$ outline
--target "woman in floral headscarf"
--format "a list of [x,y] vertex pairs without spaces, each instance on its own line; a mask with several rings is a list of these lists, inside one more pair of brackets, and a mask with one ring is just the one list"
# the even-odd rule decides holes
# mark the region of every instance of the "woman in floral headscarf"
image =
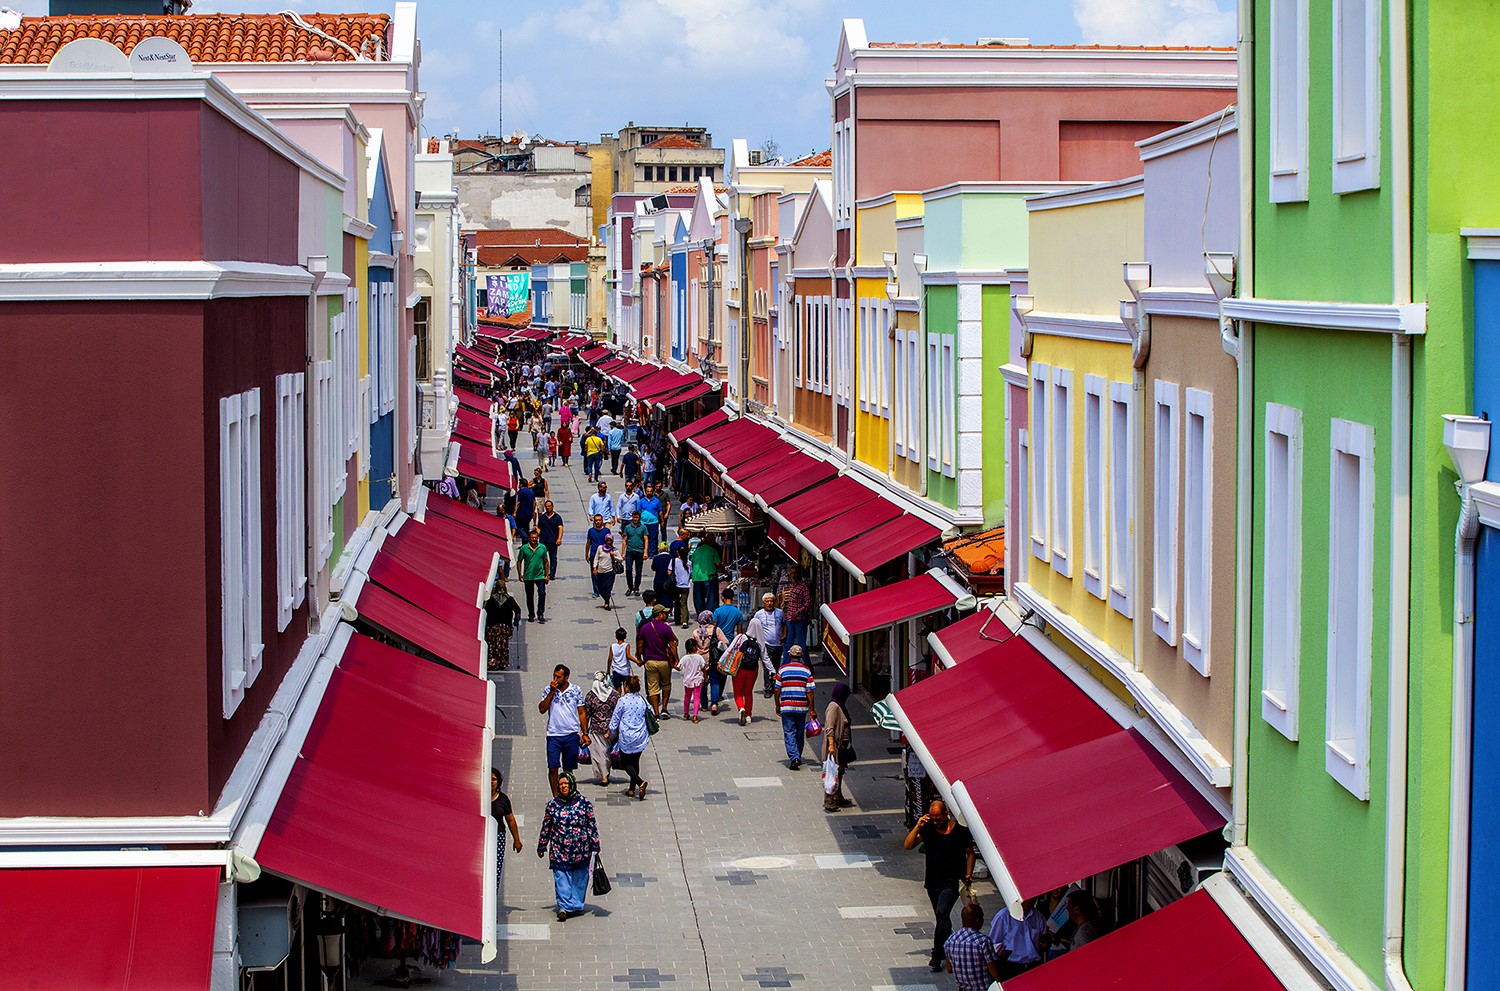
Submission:
[[559,777],[556,796],[546,805],[537,842],[537,857],[549,856],[549,866],[553,873],[557,906],[556,915],[559,922],[565,922],[571,915],[582,914],[590,880],[589,862],[593,854],[600,850],[597,822],[592,804],[578,793],[576,780],[572,772],[564,772]]

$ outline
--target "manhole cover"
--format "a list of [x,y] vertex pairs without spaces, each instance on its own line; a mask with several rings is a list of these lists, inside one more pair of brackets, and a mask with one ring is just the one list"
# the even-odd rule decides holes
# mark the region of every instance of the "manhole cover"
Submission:
[[731,862],[730,866],[744,870],[758,870],[787,868],[793,866],[793,861],[785,857],[771,856],[753,856]]

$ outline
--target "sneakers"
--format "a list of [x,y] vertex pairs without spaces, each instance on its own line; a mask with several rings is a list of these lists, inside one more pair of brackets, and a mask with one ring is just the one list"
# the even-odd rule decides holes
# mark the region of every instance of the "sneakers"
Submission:
[[799,759],[792,759],[789,763],[789,769],[793,771],[799,771],[802,765],[802,761]]
[[749,718],[745,708],[739,708],[739,724],[742,726],[747,726]]

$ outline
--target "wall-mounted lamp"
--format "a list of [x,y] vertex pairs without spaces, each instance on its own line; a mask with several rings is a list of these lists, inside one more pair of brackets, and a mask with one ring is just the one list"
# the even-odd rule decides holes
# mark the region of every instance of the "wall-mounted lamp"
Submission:
[[753,225],[750,218],[742,217],[734,219],[734,228],[736,232],[742,235],[746,235],[751,232]]
[[929,260],[927,255],[922,253],[917,253],[912,256],[913,263],[918,272],[926,272]]
[[1205,252],[1205,273],[1209,286],[1217,299],[1222,300],[1233,294],[1237,279],[1237,266],[1236,257],[1233,252]]

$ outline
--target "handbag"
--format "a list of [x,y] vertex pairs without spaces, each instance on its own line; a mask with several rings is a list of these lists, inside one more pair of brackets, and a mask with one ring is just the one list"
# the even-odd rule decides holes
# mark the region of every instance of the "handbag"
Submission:
[[602,896],[607,894],[612,890],[612,886],[602,862],[600,855],[596,852],[594,856],[594,865],[592,875],[592,892],[594,896]]
[[612,559],[613,571],[616,575],[623,573],[625,569],[624,562],[620,557],[616,556]]
[[647,708],[645,712],[645,720],[648,731],[648,735],[655,736],[659,730],[660,726],[658,718],[650,708]]
[[837,757],[840,764],[845,765],[852,764],[857,758],[855,750],[851,744],[843,744],[838,748]]

